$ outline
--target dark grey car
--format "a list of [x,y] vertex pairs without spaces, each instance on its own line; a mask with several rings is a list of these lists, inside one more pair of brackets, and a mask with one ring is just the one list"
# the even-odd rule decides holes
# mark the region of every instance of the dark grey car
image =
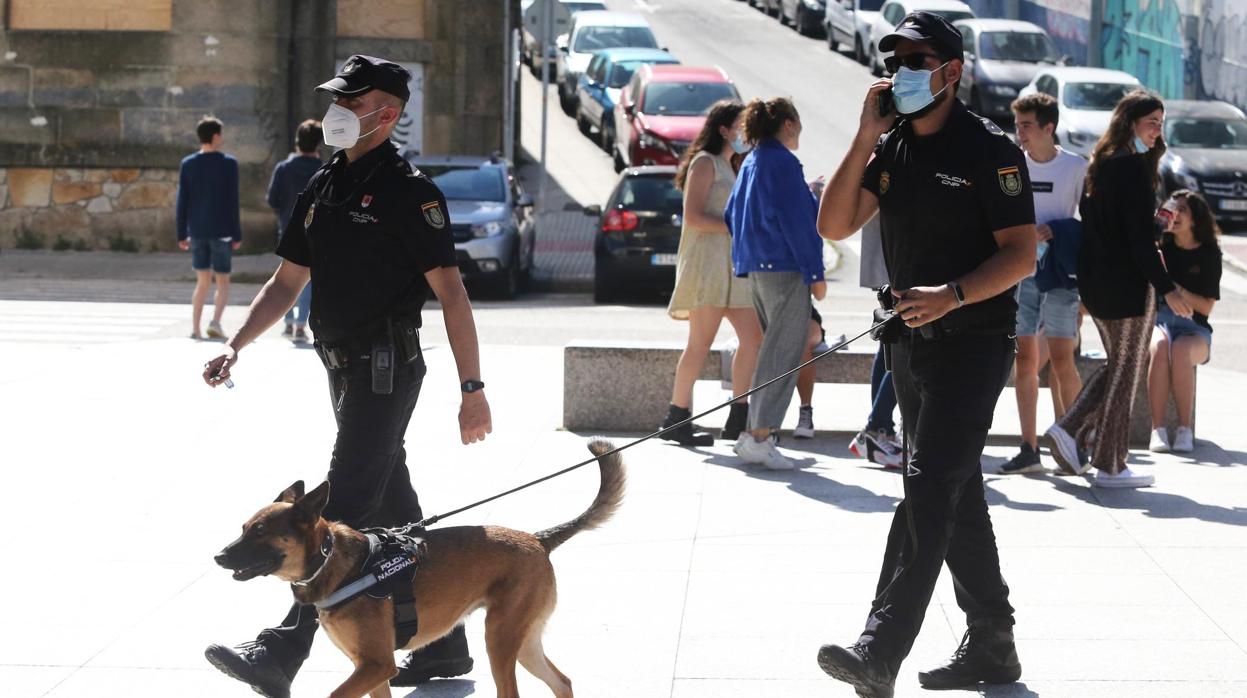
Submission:
[[1012,116],[1010,105],[1022,88],[1031,82],[1037,72],[1045,65],[1061,64],[1063,60],[1050,38],[1042,28],[1028,22],[997,19],[971,19],[954,23],[963,35],[965,65],[957,96],[977,114],[998,119],[1008,119]]
[[1165,105],[1165,122],[1164,131],[1167,150],[1160,164],[1166,194],[1178,189],[1188,189],[1202,194],[1222,227],[1228,229],[1247,228],[1247,118],[1241,110],[1225,102],[1204,101],[1166,100]]

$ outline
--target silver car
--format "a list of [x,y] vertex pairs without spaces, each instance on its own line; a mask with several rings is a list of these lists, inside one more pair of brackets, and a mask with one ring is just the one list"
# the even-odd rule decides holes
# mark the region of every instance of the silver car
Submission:
[[535,239],[535,218],[532,197],[522,190],[510,162],[500,157],[444,156],[417,156],[410,159],[412,165],[433,179],[446,199],[458,265],[466,283],[481,283],[501,297],[512,298],[527,285],[533,266]]

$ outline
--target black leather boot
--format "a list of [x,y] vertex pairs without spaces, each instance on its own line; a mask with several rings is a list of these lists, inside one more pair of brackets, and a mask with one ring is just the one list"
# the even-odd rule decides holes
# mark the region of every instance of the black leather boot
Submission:
[[944,666],[918,674],[922,688],[931,690],[971,688],[981,683],[994,684],[1012,683],[1020,679],[1022,670],[1016,650],[1011,625],[985,625],[970,626],[949,663]]
[[257,693],[268,698],[290,698],[290,688],[294,674],[299,667],[299,662],[290,667],[288,661],[262,640],[256,640],[243,643],[233,648],[217,644],[210,645],[205,652],[205,656],[214,667],[231,677],[249,685]]
[[409,687],[425,683],[434,678],[450,678],[464,675],[471,671],[474,663],[469,653],[464,626],[460,625],[445,636],[424,647],[409,653],[399,666],[398,674],[390,680],[390,686]]
[[[712,435],[697,427],[691,422],[662,435],[664,439],[676,442],[683,446],[712,446],[714,440]],[[670,405],[668,413],[660,428],[664,429],[692,417],[689,409]]]
[[896,673],[886,662],[871,655],[868,647],[859,643],[845,648],[830,644],[822,646],[818,653],[818,665],[831,677],[854,686],[859,698],[893,698]]
[[748,412],[748,403],[733,402],[729,408],[729,414],[720,435],[720,438],[732,441],[736,441],[747,426]]

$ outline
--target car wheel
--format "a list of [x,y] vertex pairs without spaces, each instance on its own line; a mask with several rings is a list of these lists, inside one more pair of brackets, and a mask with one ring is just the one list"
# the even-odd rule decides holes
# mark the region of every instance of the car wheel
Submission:
[[613,148],[613,159],[614,169],[616,173],[622,172],[626,166],[617,148]]
[[500,275],[496,283],[496,287],[497,295],[504,299],[513,299],[518,295],[521,285],[521,278],[522,272],[520,266],[520,257],[517,244],[517,249],[513,255],[509,265]]
[[826,38],[828,47],[830,51],[838,51],[839,45],[835,38],[834,31],[828,26],[824,25],[823,28]]
[[600,144],[603,150],[609,154],[613,154],[613,148],[615,136],[614,129],[610,122],[604,121],[600,131]]
[[858,63],[864,66],[868,64],[868,56],[862,44],[860,36],[855,36],[854,44],[854,55]]
[[617,296],[617,291],[614,285],[615,282],[613,276],[609,271],[609,267],[600,261],[595,261],[593,292],[593,296],[595,304],[603,304],[613,302]]
[[587,137],[590,137],[592,133],[592,126],[585,117],[578,105],[575,111],[575,119],[580,132]]
[[882,65],[877,53],[872,49],[870,62],[871,66],[871,73],[876,77],[883,77],[884,72]]
[[566,95],[564,87],[560,84],[559,93],[559,100],[562,109],[567,116],[574,116],[577,105],[574,99],[570,98]]

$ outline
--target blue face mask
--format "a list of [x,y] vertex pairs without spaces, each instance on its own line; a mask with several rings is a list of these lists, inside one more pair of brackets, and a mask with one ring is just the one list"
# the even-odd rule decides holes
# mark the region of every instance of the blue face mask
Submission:
[[735,153],[740,154],[746,154],[752,149],[751,145],[745,142],[743,136],[739,133],[737,133],[731,142],[731,146]]
[[[898,112],[907,115],[916,113],[932,104],[937,96],[948,88],[947,84],[937,92],[931,93],[930,82],[934,70],[912,70],[907,67],[901,66],[893,80],[892,89],[894,102]],[[947,62],[936,69],[941,69],[946,66]]]
[[1148,152],[1150,149],[1143,140],[1139,136],[1135,136],[1133,142],[1133,146],[1135,153],[1142,154]]

